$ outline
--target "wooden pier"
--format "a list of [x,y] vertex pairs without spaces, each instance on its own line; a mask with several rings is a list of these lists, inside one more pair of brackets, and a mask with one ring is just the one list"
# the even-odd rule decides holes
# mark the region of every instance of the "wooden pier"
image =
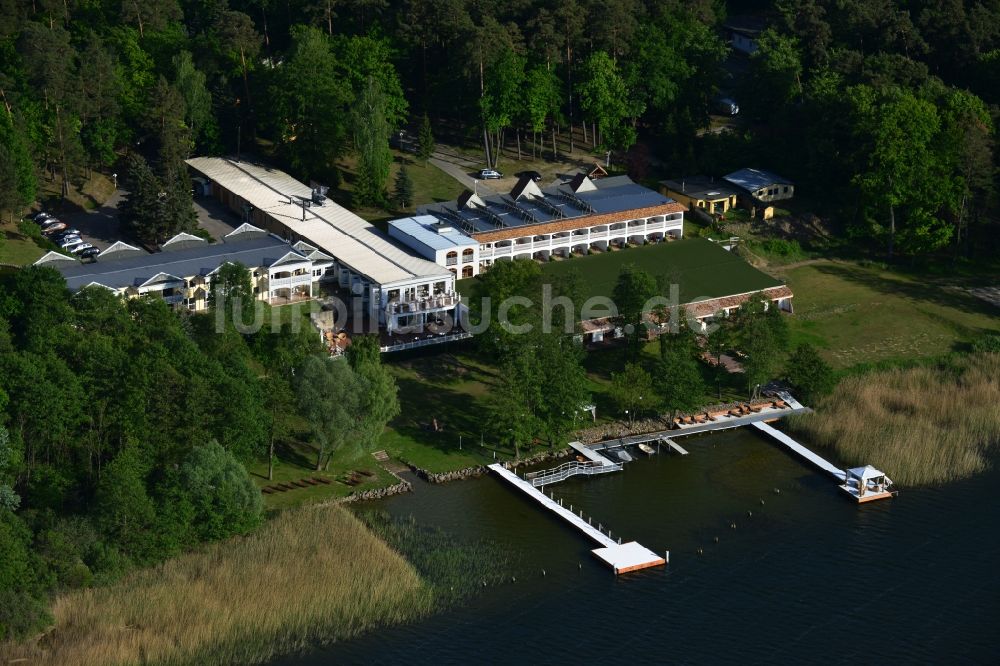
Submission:
[[780,443],[801,457],[832,476],[840,483],[839,488],[845,493],[860,504],[882,499],[887,499],[896,495],[898,491],[890,490],[892,482],[884,473],[870,466],[866,466],[847,470],[839,468],[780,431],[763,422],[756,422],[751,425]]
[[601,546],[591,551],[593,555],[610,566],[615,574],[619,574],[666,564],[666,559],[635,542],[621,543],[620,539],[616,541],[601,529],[593,526],[592,522],[575,513],[539,490],[500,463],[496,463],[488,466],[494,473],[533,500],[565,521]]
[[847,476],[846,472],[800,444],[784,433],[763,422],[756,422],[751,424],[765,434],[771,437],[791,450],[801,457],[813,464],[842,482],[846,481]]

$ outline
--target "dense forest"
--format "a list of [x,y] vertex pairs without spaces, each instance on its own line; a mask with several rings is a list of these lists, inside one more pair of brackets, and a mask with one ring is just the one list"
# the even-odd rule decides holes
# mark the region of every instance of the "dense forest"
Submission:
[[[301,415],[313,429],[323,466],[333,451],[344,446],[370,447],[397,409],[394,383],[380,363],[375,338],[360,336],[348,363],[320,356],[315,332],[284,324],[279,332],[239,333],[230,315],[180,315],[160,299],[123,300],[102,288],[87,288],[71,296],[60,274],[48,267],[25,268],[0,281],[0,539],[0,638],[21,634],[45,624],[48,593],[113,580],[133,566],[158,562],[198,543],[250,531],[262,518],[261,493],[249,476],[245,465],[274,456],[274,440],[286,432],[291,418]],[[313,393],[336,385],[320,397]],[[230,273],[246,275],[244,267]]]
[[[455,143],[480,144],[489,162],[529,135],[553,148],[583,139],[585,147],[625,154],[633,175],[645,175],[652,155],[664,176],[723,172],[751,164],[773,169],[796,180],[801,192],[866,247],[874,236],[882,253],[920,255],[951,247],[956,256],[992,246],[994,234],[979,232],[995,218],[993,119],[1000,75],[1000,3],[993,1],[786,0],[728,4],[719,0],[523,0],[501,3],[474,0],[98,1],[5,1],[0,32],[0,91],[6,112],[0,115],[0,209],[18,209],[34,201],[40,181],[66,188],[95,169],[109,169],[129,153],[131,182],[153,179],[159,191],[183,190],[180,160],[193,153],[262,153],[302,178],[336,184],[338,158],[356,152],[359,163],[357,202],[385,204],[389,136],[430,116],[436,131]],[[722,27],[730,13],[751,12],[768,26],[753,57],[731,56]],[[719,92],[737,97],[746,117],[738,131],[698,137]],[[174,213],[166,222],[166,232],[183,227],[191,217]]]

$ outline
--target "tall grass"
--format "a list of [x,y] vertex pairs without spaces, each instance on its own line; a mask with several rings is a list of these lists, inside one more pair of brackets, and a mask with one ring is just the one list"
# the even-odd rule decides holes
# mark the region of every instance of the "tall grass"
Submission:
[[884,370],[847,378],[841,381],[832,395],[822,402],[815,414],[790,419],[790,426],[811,442],[835,449],[842,460],[852,465],[871,464],[884,471],[897,483],[912,485],[940,483],[970,476],[986,469],[990,462],[990,449],[1000,444],[1000,354],[982,352],[939,366]]
[[509,578],[516,557],[509,550],[492,541],[484,539],[460,539],[445,530],[418,525],[413,517],[405,518],[393,516],[384,511],[366,510],[356,515],[377,535],[406,557],[415,567],[423,580],[433,588],[436,603],[441,606],[452,604],[476,592],[484,585],[495,585]]
[[405,621],[431,611],[434,595],[410,564],[345,509],[333,506],[306,508],[285,512],[250,536],[230,540],[169,561],[159,567],[135,572],[114,585],[71,593],[56,600],[54,607],[55,627],[35,645],[0,645],[0,663],[26,656],[31,664],[94,666],[143,663],[202,664],[256,663],[312,644],[342,639],[379,625]]

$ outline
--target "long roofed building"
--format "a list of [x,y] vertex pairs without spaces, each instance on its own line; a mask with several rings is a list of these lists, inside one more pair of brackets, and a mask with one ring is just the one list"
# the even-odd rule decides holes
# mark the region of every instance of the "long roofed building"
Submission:
[[[554,255],[587,254],[593,250],[606,251],[611,245],[641,244],[682,237],[685,206],[659,193],[642,186],[623,176],[592,180],[582,173],[567,182],[542,188],[528,177],[522,178],[509,193],[482,196],[468,191],[455,201],[419,207],[417,220],[428,230],[447,227],[453,229],[451,238],[463,235],[478,245],[476,266],[471,272],[462,267],[461,277],[471,277],[498,261],[524,257],[545,260]],[[416,248],[420,241],[418,234],[399,228],[397,237]],[[460,265],[467,263],[447,260],[459,258],[457,248],[454,255],[446,253],[444,265],[458,275]],[[412,222],[404,225],[412,230]]]
[[412,252],[357,215],[327,199],[314,188],[303,184],[282,171],[250,163],[215,157],[198,157],[187,160],[188,165],[209,180],[211,193],[249,222],[262,227],[294,243],[304,242],[334,259],[330,274],[339,286],[352,297],[361,299],[367,313],[390,332],[406,327],[419,327],[444,315],[452,316],[461,298],[454,289],[455,275],[443,267]]

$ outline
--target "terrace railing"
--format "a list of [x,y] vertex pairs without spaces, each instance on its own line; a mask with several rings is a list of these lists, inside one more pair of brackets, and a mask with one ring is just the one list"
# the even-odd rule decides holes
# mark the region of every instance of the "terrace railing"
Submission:
[[559,482],[576,475],[593,475],[619,471],[624,467],[621,463],[604,464],[594,461],[581,462],[573,461],[549,470],[526,474],[525,477],[534,487],[538,487]]

